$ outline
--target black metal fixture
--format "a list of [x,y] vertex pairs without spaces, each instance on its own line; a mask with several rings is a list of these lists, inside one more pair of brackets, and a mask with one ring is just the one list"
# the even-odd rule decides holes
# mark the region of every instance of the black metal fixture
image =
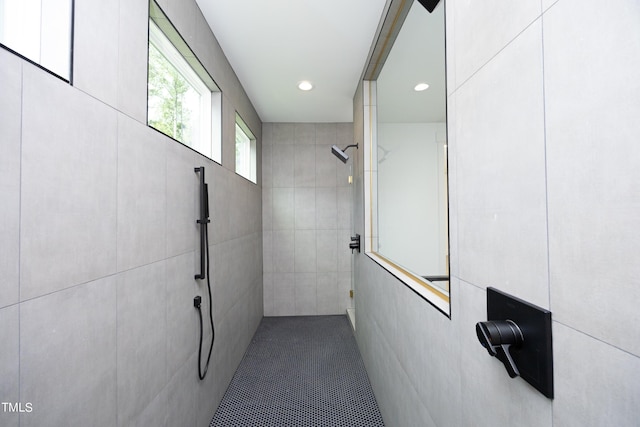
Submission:
[[332,153],[339,159],[344,163],[346,163],[349,158],[349,157],[345,152],[348,148],[352,147],[356,147],[356,149],[358,148],[358,144],[351,144],[353,145],[349,145],[343,149],[340,149],[337,145],[333,145],[331,149]]
[[349,245],[350,250],[351,248],[351,252],[352,254],[354,250],[357,250],[359,254],[361,250],[360,238],[360,234],[356,234],[355,236],[351,236],[351,241]]
[[425,7],[428,11],[431,14],[438,4],[439,4],[440,0],[418,0],[421,5]]
[[514,378],[520,375],[519,371],[510,354],[510,347],[513,346],[517,348],[523,343],[524,339],[521,331],[517,324],[510,320],[504,321],[492,321],[480,322],[476,324],[476,334],[481,343],[487,350],[490,355],[496,357],[503,362],[510,377]]
[[553,398],[553,364],[551,322],[551,312],[493,288],[489,287],[487,291],[487,321],[476,323],[476,333],[480,342],[490,355],[499,359],[504,365],[511,378],[521,377],[548,398]]

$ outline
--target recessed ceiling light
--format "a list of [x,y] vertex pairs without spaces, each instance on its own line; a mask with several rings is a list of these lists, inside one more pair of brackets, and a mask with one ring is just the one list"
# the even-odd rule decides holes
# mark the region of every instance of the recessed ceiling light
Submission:
[[308,91],[314,88],[311,82],[304,80],[306,81],[303,81],[299,82],[298,87],[300,90],[307,91]]
[[418,83],[414,88],[414,90],[420,92],[418,91],[423,91],[429,88],[429,85],[426,83]]

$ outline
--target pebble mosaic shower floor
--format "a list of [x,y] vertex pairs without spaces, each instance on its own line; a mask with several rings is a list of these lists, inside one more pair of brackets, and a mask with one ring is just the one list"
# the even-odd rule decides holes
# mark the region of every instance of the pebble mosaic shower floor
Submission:
[[348,320],[346,316],[312,316],[308,317],[267,317],[263,319],[236,372],[211,422],[210,427],[303,427],[308,426],[347,427],[373,427],[384,426],[365,368]]

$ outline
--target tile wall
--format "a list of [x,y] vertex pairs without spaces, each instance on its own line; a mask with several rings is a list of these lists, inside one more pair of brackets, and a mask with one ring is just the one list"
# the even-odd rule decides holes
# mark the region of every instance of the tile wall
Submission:
[[[352,187],[349,182],[352,160],[343,165],[331,152],[331,145],[336,144],[342,148],[353,143],[353,123],[263,123],[263,203],[264,311],[266,316],[342,314],[352,304],[348,293],[351,288],[351,254],[348,246],[352,232]],[[357,155],[353,147],[348,154]]]
[[[223,90],[223,165],[213,162],[146,126],[147,0],[119,1],[76,0],[73,86],[0,48],[0,340],[0,402],[31,404],[31,412],[0,411],[0,426],[197,426],[208,424],[263,314],[262,275],[262,188],[234,173],[235,110],[241,114],[261,143],[261,122],[229,66],[195,1],[161,0],[160,4]],[[195,295],[207,296],[204,282],[193,280],[199,268],[199,237],[196,223],[199,179],[193,168],[204,165],[209,186],[211,219],[209,244],[216,339],[207,379],[200,381],[197,375],[199,323],[193,300]],[[206,329],[203,348],[208,348],[212,333]]]
[[[617,0],[604,6],[593,0],[530,0],[518,2],[476,2],[447,0],[447,31],[451,262],[451,319],[445,317],[364,255],[355,257],[357,339],[387,426],[634,426],[640,418],[640,317],[637,303],[640,299],[640,264],[633,259],[640,251],[637,222],[640,217],[639,168],[640,100],[640,5],[635,0]],[[474,324],[486,318],[486,288],[490,285],[553,311],[555,399],[549,400],[521,379],[510,379],[500,361],[488,356],[476,338]],[[362,89],[358,90],[354,105],[356,137],[362,134]],[[361,197],[356,197],[355,230],[363,230]],[[362,192],[362,169],[356,171],[356,190]]]

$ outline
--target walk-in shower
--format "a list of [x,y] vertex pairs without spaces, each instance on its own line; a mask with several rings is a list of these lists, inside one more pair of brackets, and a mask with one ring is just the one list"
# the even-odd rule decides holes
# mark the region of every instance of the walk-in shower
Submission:
[[348,148],[353,147],[358,147],[358,144],[352,144],[354,145],[349,145],[343,149],[340,149],[337,145],[333,145],[331,149],[332,153],[339,159],[344,163],[346,163],[349,158],[349,157],[345,152]]

